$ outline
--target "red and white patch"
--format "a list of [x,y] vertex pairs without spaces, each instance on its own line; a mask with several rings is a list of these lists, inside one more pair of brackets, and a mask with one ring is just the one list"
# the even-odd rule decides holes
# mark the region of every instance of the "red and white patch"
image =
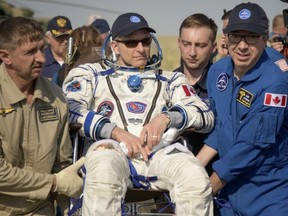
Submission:
[[268,106],[279,107],[286,107],[287,101],[287,95],[285,94],[277,94],[267,93],[265,94],[264,105]]
[[182,87],[186,96],[193,96],[197,93],[196,92],[192,86],[186,85],[182,85]]
[[288,71],[288,67],[287,63],[284,59],[280,59],[282,60],[279,60],[275,62],[276,64],[276,66],[277,64],[279,68],[284,72]]

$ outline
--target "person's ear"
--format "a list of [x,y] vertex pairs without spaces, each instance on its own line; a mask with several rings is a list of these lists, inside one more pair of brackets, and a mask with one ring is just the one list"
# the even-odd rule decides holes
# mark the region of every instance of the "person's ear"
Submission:
[[216,52],[217,48],[217,42],[214,42],[212,46],[212,53]]
[[8,65],[12,63],[11,62],[9,56],[9,52],[5,49],[0,49],[0,57],[1,61]]
[[266,43],[269,39],[269,38],[268,34],[264,34],[266,35],[263,35],[263,39]]
[[45,43],[48,44],[52,43],[51,42],[51,37],[52,37],[54,36],[46,35],[45,34],[45,38],[43,39],[45,39]]
[[117,42],[116,41],[112,41],[111,44],[111,48],[113,53],[114,52],[117,56],[119,53],[119,46]]

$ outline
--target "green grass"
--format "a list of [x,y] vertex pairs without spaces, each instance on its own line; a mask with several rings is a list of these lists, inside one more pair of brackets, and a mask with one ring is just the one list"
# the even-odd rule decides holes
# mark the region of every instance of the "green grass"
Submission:
[[175,36],[161,36],[157,38],[160,44],[163,54],[163,58],[162,62],[161,67],[163,70],[171,70],[169,71],[176,69],[180,64],[180,53],[179,51],[177,37]]

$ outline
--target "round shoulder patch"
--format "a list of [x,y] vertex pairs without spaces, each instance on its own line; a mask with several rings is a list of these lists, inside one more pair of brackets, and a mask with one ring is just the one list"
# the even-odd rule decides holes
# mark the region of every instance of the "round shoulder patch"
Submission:
[[247,9],[242,9],[239,13],[239,18],[243,20],[250,18],[251,14],[251,12]]
[[228,84],[228,77],[226,73],[222,73],[218,76],[216,86],[219,91],[223,91],[227,88]]
[[104,116],[109,117],[110,117],[113,112],[114,108],[114,106],[112,102],[110,101],[104,101],[100,103],[97,109],[97,113]]

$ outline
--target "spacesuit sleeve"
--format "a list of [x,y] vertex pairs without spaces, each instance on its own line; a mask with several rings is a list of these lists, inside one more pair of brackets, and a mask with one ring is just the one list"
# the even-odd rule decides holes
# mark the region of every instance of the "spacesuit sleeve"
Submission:
[[202,133],[207,133],[213,128],[214,124],[214,115],[208,104],[198,97],[194,89],[188,82],[187,78],[181,73],[175,72],[170,81],[167,89],[169,97],[171,98],[171,105],[168,111],[177,111],[181,113],[183,117],[183,124],[180,130],[191,127],[195,129],[195,131]]
[[82,127],[79,132],[83,136],[89,137],[95,140],[101,139],[100,132],[103,127],[106,123],[110,123],[109,118],[103,116],[98,114],[91,109],[91,105],[94,99],[94,95],[98,82],[98,76],[96,72],[95,73],[95,68],[88,64],[79,66],[71,70],[65,79],[62,88],[67,98],[70,112],[69,121],[73,123],[77,122],[82,124]]
[[[287,124],[287,105],[281,106],[281,103],[286,103],[288,94],[287,85],[277,86],[271,87],[262,92],[257,98],[257,101],[253,101],[254,105],[249,112],[246,118],[242,120],[239,129],[237,129],[235,140],[225,155],[224,155],[217,161],[213,164],[213,168],[220,178],[224,180],[227,183],[231,182],[239,176],[247,173],[253,170],[255,171],[261,169],[262,166],[269,167],[269,166],[274,167],[286,160],[287,154],[287,147],[283,138],[287,136],[287,130],[283,130],[283,124]],[[269,95],[276,95],[279,106],[272,105],[272,101],[269,102]],[[231,131],[227,131],[227,133],[231,133]]]

